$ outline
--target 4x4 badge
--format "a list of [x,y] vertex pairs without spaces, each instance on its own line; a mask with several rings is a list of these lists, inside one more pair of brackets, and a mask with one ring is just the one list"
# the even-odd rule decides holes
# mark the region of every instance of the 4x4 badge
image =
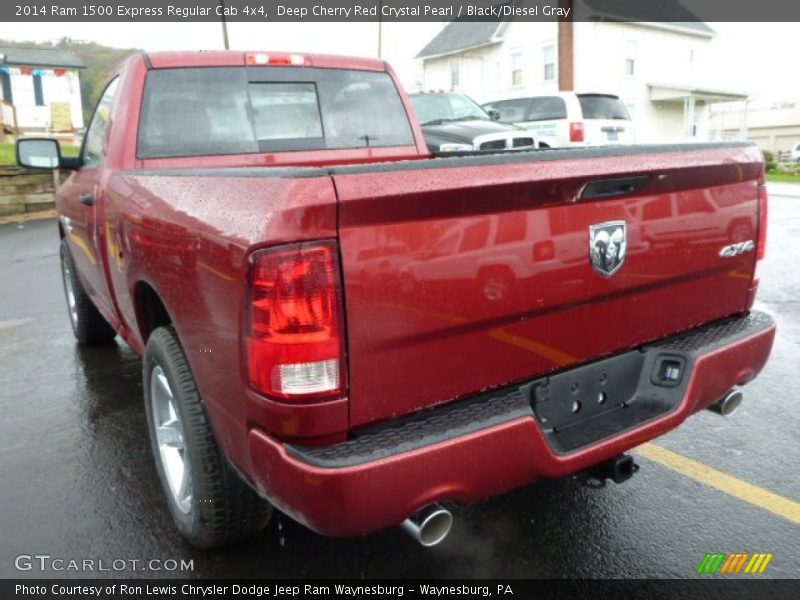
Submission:
[[603,277],[610,277],[624,264],[627,250],[627,229],[625,221],[609,221],[590,225],[589,230],[589,241],[590,259],[593,269]]

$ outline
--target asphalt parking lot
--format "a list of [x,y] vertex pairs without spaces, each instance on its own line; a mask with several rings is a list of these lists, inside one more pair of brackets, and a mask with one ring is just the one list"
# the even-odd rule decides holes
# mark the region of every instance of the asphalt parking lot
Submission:
[[[642,470],[629,482],[592,490],[573,480],[544,482],[474,506],[456,509],[454,532],[443,545],[426,551],[397,529],[357,539],[340,540],[321,537],[278,515],[260,537],[220,551],[198,551],[184,543],[171,523],[150,454],[143,407],[139,358],[121,342],[110,348],[77,348],[69,326],[59,276],[56,224],[53,219],[0,226],[0,510],[0,577],[120,576],[267,577],[554,577],[691,578],[706,552],[766,552],[774,555],[763,577],[800,578],[800,397],[796,388],[800,356],[800,199],[772,193],[767,263],[762,268],[758,308],[774,314],[779,327],[773,355],[761,377],[745,387],[745,403],[726,419],[707,412],[695,416],[674,432],[634,452]],[[47,554],[54,558],[115,560],[192,559],[192,572],[155,571],[127,568],[121,572],[77,573],[14,569],[16,555]]]

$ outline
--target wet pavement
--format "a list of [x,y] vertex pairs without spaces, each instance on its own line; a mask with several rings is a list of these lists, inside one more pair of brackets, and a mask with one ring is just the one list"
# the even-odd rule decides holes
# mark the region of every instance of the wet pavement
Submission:
[[[424,550],[397,529],[346,541],[321,537],[278,515],[261,536],[220,551],[198,551],[187,545],[172,526],[150,454],[142,400],[139,359],[126,345],[83,349],[76,346],[68,323],[59,276],[55,220],[0,226],[0,572],[0,577],[116,576],[271,577],[691,577],[706,552],[774,552],[768,576],[800,578],[800,521],[770,512],[768,500],[748,502],[748,487],[742,500],[687,476],[681,470],[638,457],[642,470],[626,484],[590,489],[573,480],[548,481],[456,511],[455,531],[440,547]],[[772,195],[768,259],[762,270],[758,308],[773,313],[780,327],[772,357],[761,377],[745,387],[745,402],[733,416],[724,419],[705,411],[654,443],[789,500],[790,513],[800,501],[800,421],[796,385],[800,356],[800,199]],[[94,561],[169,559],[193,561],[193,570],[184,573],[127,566],[119,572],[16,571],[14,558],[21,554]]]

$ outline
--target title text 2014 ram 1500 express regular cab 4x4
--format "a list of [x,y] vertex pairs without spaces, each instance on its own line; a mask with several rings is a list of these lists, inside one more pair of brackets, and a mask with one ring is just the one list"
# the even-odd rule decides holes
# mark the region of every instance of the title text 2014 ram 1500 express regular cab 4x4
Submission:
[[[532,151],[445,157],[430,156],[408,98],[385,62],[369,59],[235,52],[135,54],[113,74],[92,117],[79,158],[61,158],[54,140],[21,140],[16,148],[21,165],[75,170],[57,192],[63,278],[72,326],[80,344],[108,342],[118,334],[143,357],[143,387],[153,453],[172,515],[183,535],[199,547],[224,543],[263,529],[273,506],[324,535],[355,535],[401,524],[428,546],[446,536],[452,516],[439,502],[470,503],[535,481],[586,471],[621,482],[635,469],[625,451],[672,429],[701,408],[729,412],[742,397],[735,387],[754,379],[767,361],[776,329],[769,316],[751,310],[758,283],[756,268],[765,248],[767,203],[761,154],[750,144],[675,145]],[[653,200],[674,204],[681,218],[650,228],[646,213]],[[734,239],[729,223],[747,221],[748,239]]]

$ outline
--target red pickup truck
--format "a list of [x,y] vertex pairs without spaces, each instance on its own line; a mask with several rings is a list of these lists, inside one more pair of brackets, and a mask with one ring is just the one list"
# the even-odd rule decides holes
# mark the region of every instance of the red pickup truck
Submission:
[[426,546],[446,537],[453,517],[439,502],[469,503],[542,479],[581,473],[622,482],[636,470],[627,450],[671,430],[696,411],[710,407],[727,414],[742,400],[738,387],[758,375],[772,348],[776,327],[769,316],[752,310],[766,238],[767,202],[761,153],[746,143],[634,146],[431,156],[407,96],[386,63],[368,58],[232,52],[137,54],[114,72],[93,114],[79,158],[63,158],[54,140],[26,139],[17,143],[18,162],[29,167],[73,169],[56,194],[64,285],[72,325],[79,344],[109,343],[117,334],[143,357],[143,390],[155,462],[175,522],[188,541],[207,548],[262,530],[274,506],[317,532],[339,536],[355,535],[401,524]]

